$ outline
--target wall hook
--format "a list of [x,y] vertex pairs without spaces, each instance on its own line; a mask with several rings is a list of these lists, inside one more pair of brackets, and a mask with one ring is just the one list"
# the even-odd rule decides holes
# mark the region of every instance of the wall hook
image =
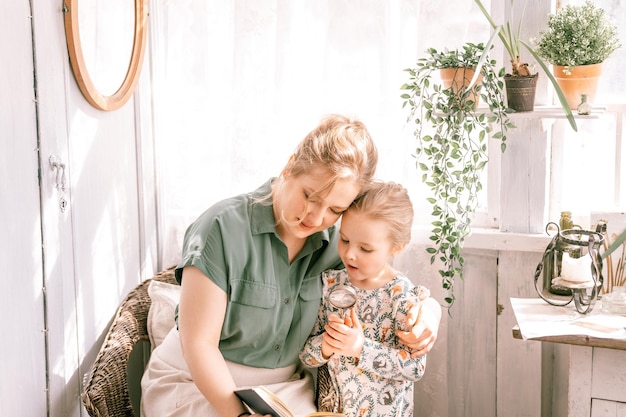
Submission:
[[60,191],[64,191],[67,189],[66,184],[66,178],[65,171],[66,167],[65,163],[61,162],[60,158],[54,154],[49,157],[49,163],[51,170],[55,172],[55,188]]

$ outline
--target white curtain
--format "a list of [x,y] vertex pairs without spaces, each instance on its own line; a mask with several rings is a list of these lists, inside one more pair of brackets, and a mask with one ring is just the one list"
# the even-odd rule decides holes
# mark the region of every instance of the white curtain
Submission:
[[432,2],[413,0],[242,0],[220,1],[192,0],[152,0],[150,15],[154,124],[161,190],[159,195],[164,245],[163,264],[168,265],[179,258],[181,238],[187,225],[212,203],[228,196],[254,189],[269,177],[277,175],[296,145],[324,114],[335,112],[355,115],[365,122],[377,142],[381,156],[378,177],[401,182],[410,187],[420,217],[427,219],[427,207],[411,153],[415,144],[405,123],[406,113],[402,108],[400,85],[406,81],[405,68],[412,66],[427,47],[459,47],[465,39],[480,43],[488,38],[488,28],[471,0],[451,0],[443,7]]

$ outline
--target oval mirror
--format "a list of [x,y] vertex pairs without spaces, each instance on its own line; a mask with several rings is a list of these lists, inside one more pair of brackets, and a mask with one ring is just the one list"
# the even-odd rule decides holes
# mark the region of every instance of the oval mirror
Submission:
[[[64,7],[64,19],[68,50],[74,76],[81,92],[89,103],[100,110],[109,111],[118,109],[127,102],[132,95],[137,84],[144,55],[147,33],[147,13],[146,0],[134,0],[134,13],[125,12],[124,4],[119,2],[106,2],[108,13],[98,9],[96,0],[66,0]],[[119,36],[104,36],[100,33],[103,26],[117,34],[128,38],[126,40]],[[83,51],[83,45],[88,46]],[[84,6],[82,11],[79,6]]]

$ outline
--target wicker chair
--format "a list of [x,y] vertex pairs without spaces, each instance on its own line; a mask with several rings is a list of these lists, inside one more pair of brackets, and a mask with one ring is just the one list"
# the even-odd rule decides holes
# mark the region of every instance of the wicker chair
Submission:
[[[122,302],[92,367],[91,372],[86,375],[82,401],[90,417],[136,417],[129,394],[128,373],[128,364],[130,355],[137,343],[141,341],[149,342],[147,326],[147,318],[151,303],[148,293],[148,288],[151,281],[156,280],[175,284],[174,267],[159,273],[154,277],[142,283],[132,290]],[[330,412],[332,404],[328,402],[329,396],[332,392],[332,387],[326,366],[322,366],[318,371],[317,385],[319,409]]]
[[155,277],[145,281],[132,290],[122,302],[93,365],[90,373],[86,376],[84,390],[81,396],[84,406],[91,417],[135,417],[129,394],[127,374],[127,367],[130,355],[136,344],[141,341],[149,341],[147,326],[147,318],[151,302],[148,292],[148,287],[151,280],[156,280],[175,284],[174,268],[159,272]]

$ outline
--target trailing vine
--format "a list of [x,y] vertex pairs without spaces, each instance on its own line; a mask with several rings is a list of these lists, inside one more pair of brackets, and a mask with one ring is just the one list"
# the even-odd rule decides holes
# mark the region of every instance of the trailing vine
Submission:
[[[417,141],[414,157],[423,182],[430,188],[433,194],[426,199],[432,206],[432,227],[429,239],[432,243],[427,249],[432,264],[438,260],[444,264],[439,271],[443,288],[449,292],[445,300],[449,307],[455,302],[454,284],[456,277],[463,279],[464,258],[462,252],[464,242],[471,230],[470,225],[478,204],[478,193],[483,189],[481,175],[488,162],[487,141],[489,137],[499,141],[502,153],[506,148],[506,132],[515,126],[510,122],[503,96],[504,82],[504,68],[496,70],[496,61],[489,58],[484,44],[467,43],[461,49],[440,51],[431,48],[427,50],[427,56],[418,60],[416,66],[405,70],[409,75],[409,81],[402,86],[403,107],[408,109],[408,121],[413,124],[413,133]],[[443,86],[438,76],[440,69],[454,67],[460,72],[476,68],[483,80],[460,88]],[[476,106],[478,100],[488,106]]]

